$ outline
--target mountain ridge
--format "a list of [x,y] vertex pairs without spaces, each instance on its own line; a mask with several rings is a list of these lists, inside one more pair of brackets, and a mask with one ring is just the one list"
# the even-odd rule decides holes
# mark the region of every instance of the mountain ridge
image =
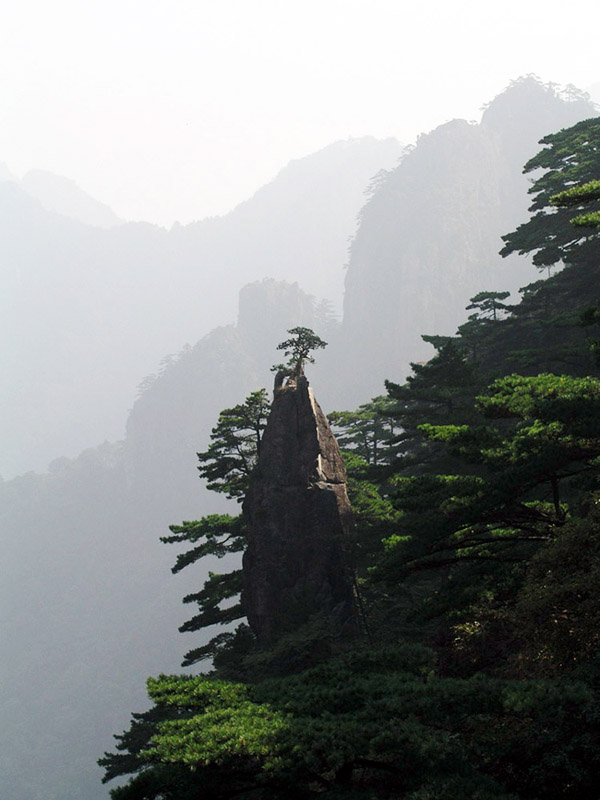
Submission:
[[[2,356],[0,366],[5,377],[0,395],[5,446],[0,457],[0,473],[7,477],[33,469],[42,469],[57,455],[73,456],[99,441],[121,439],[138,382],[157,369],[165,354],[177,352],[218,325],[236,320],[238,287],[273,274],[277,280],[302,276],[303,288],[315,294],[330,289],[339,308],[348,243],[362,202],[364,189],[374,172],[396,161],[400,149],[396,142],[367,139],[331,145],[321,160],[315,153],[275,180],[230,215],[168,230],[144,223],[126,223],[109,229],[93,227],[53,212],[48,212],[15,183],[0,182],[0,256],[7,265],[0,308],[3,339],[14,346]],[[74,408],[76,413],[67,420],[62,409]],[[332,163],[328,173],[323,176],[322,160]]]

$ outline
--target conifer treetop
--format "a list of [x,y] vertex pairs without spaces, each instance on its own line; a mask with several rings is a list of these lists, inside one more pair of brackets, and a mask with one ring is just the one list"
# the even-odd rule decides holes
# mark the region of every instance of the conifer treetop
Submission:
[[298,326],[287,331],[292,337],[283,341],[277,346],[277,350],[284,350],[284,355],[288,358],[287,362],[274,365],[271,371],[278,372],[284,372],[289,375],[296,377],[303,373],[303,367],[305,362],[314,363],[315,359],[311,354],[313,350],[326,348],[327,342],[323,341],[312,329],[306,327]]

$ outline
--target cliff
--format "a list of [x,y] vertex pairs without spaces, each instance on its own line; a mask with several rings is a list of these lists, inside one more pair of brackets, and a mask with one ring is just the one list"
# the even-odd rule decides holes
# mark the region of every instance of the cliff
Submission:
[[[479,124],[455,119],[422,136],[397,167],[382,176],[360,215],[360,225],[352,244],[345,286],[343,328],[338,349],[331,347],[319,364],[334,380],[328,383],[335,389],[342,386],[344,408],[355,407],[382,392],[384,378],[403,383],[411,361],[429,360],[434,352],[421,338],[421,334],[452,334],[465,319],[469,298],[481,291],[511,291],[516,302],[518,289],[538,279],[538,272],[523,257],[500,258],[501,236],[514,229],[527,217],[529,177],[522,175],[523,164],[540,149],[538,141],[543,136],[596,114],[594,107],[582,98],[568,100],[530,77],[515,82],[488,106]],[[325,408],[341,407],[339,397],[322,396]]]
[[248,546],[243,560],[244,578],[243,600],[250,625],[262,645],[270,643],[289,630],[296,628],[315,614],[324,613],[331,617],[342,632],[352,633],[356,627],[356,615],[347,549],[351,518],[351,511],[346,488],[346,473],[337,443],[305,377],[301,375],[276,392],[261,448],[258,464],[243,506],[248,526]]

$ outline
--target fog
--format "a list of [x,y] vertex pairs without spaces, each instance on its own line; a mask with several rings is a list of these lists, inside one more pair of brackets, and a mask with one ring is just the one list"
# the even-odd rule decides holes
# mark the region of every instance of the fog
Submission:
[[587,33],[599,17],[594,0],[578,2],[577,13],[567,14],[559,0],[482,4],[472,0],[405,5],[391,0],[291,0],[282,5],[275,0],[224,0],[220,2],[113,0],[98,2],[23,0],[5,7],[0,35],[0,65],[5,89],[0,96],[0,157],[19,178],[34,168],[69,177],[125,220],[140,220],[170,226],[176,219],[183,224],[228,211],[267,182],[290,160],[316,151],[336,140],[369,135],[412,143],[419,134],[453,118],[478,119],[482,103],[499,93],[512,78],[533,72],[546,81],[588,89],[599,77]]
[[[370,179],[378,170],[393,167],[402,151],[397,141],[366,138],[338,143],[288,165],[276,178],[229,214],[187,226],[175,226],[169,231],[145,224],[121,224],[104,209],[63,179],[38,173],[20,182],[0,181],[0,248],[5,266],[0,318],[3,340],[13,345],[0,356],[4,379],[0,392],[3,409],[0,472],[5,479],[29,470],[42,470],[56,456],[75,456],[84,448],[123,437],[127,413],[140,383],[159,370],[163,359],[196,341],[216,326],[236,322],[238,290],[246,283],[267,277],[300,282],[305,291],[330,301],[335,312],[341,313],[347,247]],[[69,217],[56,212],[70,209]]]
[[538,276],[525,259],[499,259],[500,237],[526,218],[528,182],[520,171],[542,135],[599,113],[583,92],[548,83],[571,84],[598,93],[598,75],[581,40],[598,11],[593,3],[580,3],[578,15],[565,18],[558,3],[505,4],[492,10],[470,2],[405,9],[384,0],[291,4],[270,2],[81,4],[62,0],[50,7],[28,0],[7,12],[0,35],[0,61],[10,90],[0,100],[4,121],[0,136],[0,256],[4,290],[0,299],[2,337],[0,531],[3,547],[1,689],[3,800],[101,800],[109,795],[95,762],[144,702],[145,677],[177,670],[185,651],[198,643],[176,631],[187,615],[179,599],[202,584],[206,565],[171,576],[175,553],[157,541],[170,524],[227,508],[197,478],[196,451],[204,449],[219,410],[270,384],[276,346],[291,325],[309,325],[330,343],[308,376],[325,410],[351,408],[384,391],[384,379],[403,381],[413,361],[430,357],[421,333],[450,333],[464,320],[467,298],[481,290],[517,290]]

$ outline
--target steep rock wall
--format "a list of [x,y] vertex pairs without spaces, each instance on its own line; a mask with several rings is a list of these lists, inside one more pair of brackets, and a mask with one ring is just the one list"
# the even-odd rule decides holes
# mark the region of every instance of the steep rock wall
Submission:
[[598,113],[585,99],[567,100],[532,78],[523,78],[515,83],[490,103],[479,124],[454,119],[421,136],[395,169],[383,175],[360,214],[360,225],[351,247],[345,286],[343,326],[337,347],[334,342],[318,363],[329,375],[327,390],[321,396],[324,408],[352,408],[383,392],[385,378],[402,384],[410,372],[409,362],[431,359],[435,351],[420,338],[422,334],[453,335],[457,327],[467,320],[469,298],[482,291],[512,291],[512,302],[518,301],[518,289],[541,277],[528,259],[515,255],[503,260],[498,253],[503,244],[501,237],[527,219],[529,177],[522,174],[523,164],[540,150],[539,138]]
[[352,633],[357,625],[348,555],[346,551],[351,521],[351,511],[346,488],[346,473],[337,443],[305,377],[301,376],[277,391],[262,444],[258,465],[243,506],[248,525],[248,547],[244,557],[244,587],[243,600],[250,625],[262,644],[267,644],[306,621],[314,614],[323,612],[330,616],[343,632]]

